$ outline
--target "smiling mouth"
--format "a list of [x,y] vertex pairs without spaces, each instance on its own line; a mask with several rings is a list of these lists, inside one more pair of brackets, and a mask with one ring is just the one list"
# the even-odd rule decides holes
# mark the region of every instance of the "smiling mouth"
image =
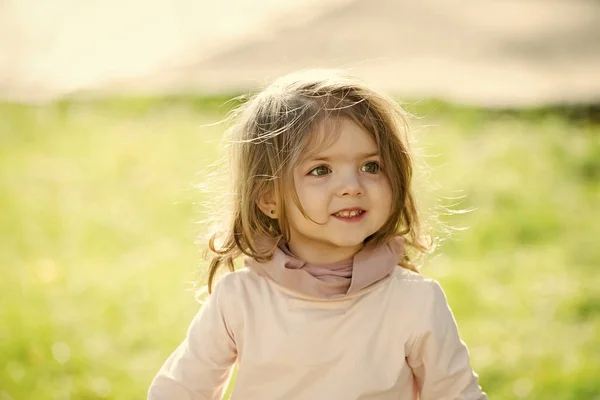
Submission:
[[337,212],[333,214],[333,216],[341,218],[354,218],[360,216],[366,212],[365,210],[359,209],[348,209],[346,210],[342,210]]

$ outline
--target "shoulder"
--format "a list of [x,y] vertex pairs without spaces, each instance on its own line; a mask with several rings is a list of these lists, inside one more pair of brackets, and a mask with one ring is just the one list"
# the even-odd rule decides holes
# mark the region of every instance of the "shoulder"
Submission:
[[397,295],[399,301],[405,304],[411,304],[413,309],[420,314],[424,312],[431,312],[438,307],[447,308],[447,301],[446,296],[439,282],[434,279],[428,277],[400,267],[397,267],[391,275],[390,279],[392,288]]
[[243,267],[242,269],[227,273],[216,280],[211,294],[205,293],[204,296],[198,297],[198,300],[201,305],[201,309],[207,307],[217,309],[222,316],[224,320],[231,329],[235,329],[243,319],[243,315],[248,307],[252,308],[257,302],[265,291],[262,287],[265,283],[263,278],[254,272]]
[[246,267],[227,273],[216,280],[214,293],[218,292],[222,293],[243,291],[244,290],[261,285],[265,279],[259,275]]
[[393,285],[406,286],[414,286],[419,288],[423,288],[433,286],[439,286],[438,282],[433,279],[426,276],[409,270],[401,267],[396,267],[393,271],[390,277]]
[[229,272],[218,279],[215,284],[212,296],[217,297],[222,302],[230,302],[234,301],[237,303],[251,300],[249,299],[263,293],[267,290],[268,283],[266,279],[251,269],[246,268],[242,268],[233,272]]

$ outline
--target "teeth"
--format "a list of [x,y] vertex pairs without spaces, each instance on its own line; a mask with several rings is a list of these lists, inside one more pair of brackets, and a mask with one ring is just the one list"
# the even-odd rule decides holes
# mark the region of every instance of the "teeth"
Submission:
[[362,210],[353,210],[349,211],[345,210],[346,211],[341,211],[334,214],[335,215],[341,217],[354,217],[358,215],[362,214]]

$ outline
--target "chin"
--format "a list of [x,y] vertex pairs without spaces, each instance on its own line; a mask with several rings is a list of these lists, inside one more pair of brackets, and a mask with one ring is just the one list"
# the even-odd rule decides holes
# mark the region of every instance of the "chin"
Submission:
[[364,241],[368,236],[361,236],[363,235],[353,238],[347,238],[343,240],[339,240],[333,243],[339,247],[353,247],[363,245]]

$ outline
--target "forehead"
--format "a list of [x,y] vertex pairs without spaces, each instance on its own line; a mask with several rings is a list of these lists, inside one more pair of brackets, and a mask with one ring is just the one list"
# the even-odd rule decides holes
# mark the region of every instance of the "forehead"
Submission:
[[340,118],[330,118],[320,123],[310,134],[311,136],[306,149],[304,152],[301,162],[313,159],[323,159],[349,156],[353,157],[359,155],[378,153],[378,147],[373,135],[351,119],[346,117]]

